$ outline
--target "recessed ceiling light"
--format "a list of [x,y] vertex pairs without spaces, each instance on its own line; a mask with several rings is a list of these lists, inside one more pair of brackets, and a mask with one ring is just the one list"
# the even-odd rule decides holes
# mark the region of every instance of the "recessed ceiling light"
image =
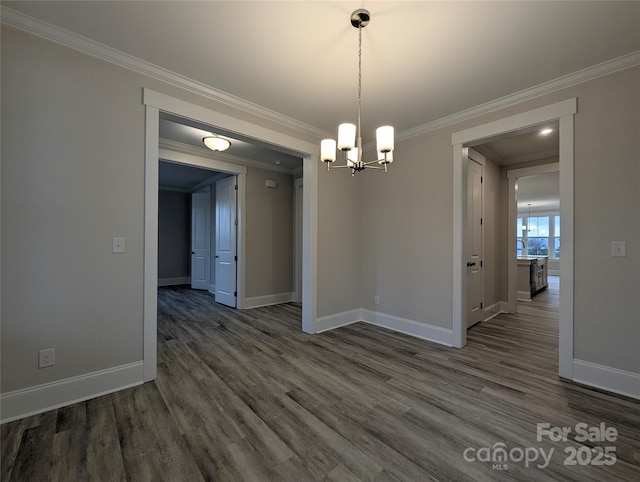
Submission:
[[540,131],[540,135],[547,135],[553,132],[553,129],[549,128],[546,128]]
[[276,166],[280,166],[282,163],[282,161],[281,161],[277,160],[279,161],[274,161],[274,163]]

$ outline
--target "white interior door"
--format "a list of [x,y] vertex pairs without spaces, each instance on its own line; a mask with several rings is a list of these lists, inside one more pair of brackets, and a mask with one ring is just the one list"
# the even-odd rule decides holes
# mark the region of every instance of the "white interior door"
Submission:
[[192,251],[191,256],[191,285],[192,289],[208,289],[209,282],[210,262],[210,192],[198,192],[192,194],[192,211],[191,234]]
[[483,296],[482,233],[483,226],[482,221],[482,165],[469,158],[467,173],[467,209],[465,249],[467,272],[467,328],[482,320],[483,310]]
[[216,225],[215,234],[216,238],[215,289],[215,301],[236,308],[236,285],[237,245],[236,240],[237,234],[236,230],[237,226],[237,197],[236,176],[232,176],[216,182]]

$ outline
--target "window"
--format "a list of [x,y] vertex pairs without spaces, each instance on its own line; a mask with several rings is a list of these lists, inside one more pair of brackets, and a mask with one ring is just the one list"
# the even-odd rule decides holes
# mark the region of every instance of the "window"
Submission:
[[[523,216],[517,218],[516,226],[517,246],[517,255],[546,256],[559,259],[560,251],[560,215],[549,215]],[[522,252],[526,247],[526,252]]]

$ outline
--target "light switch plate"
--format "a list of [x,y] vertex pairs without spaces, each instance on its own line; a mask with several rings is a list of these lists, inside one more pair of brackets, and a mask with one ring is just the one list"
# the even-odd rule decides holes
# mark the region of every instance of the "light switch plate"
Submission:
[[112,253],[124,253],[125,251],[125,238],[123,237],[114,237],[112,241]]
[[625,257],[626,255],[626,241],[612,241],[611,246],[611,256],[614,257]]

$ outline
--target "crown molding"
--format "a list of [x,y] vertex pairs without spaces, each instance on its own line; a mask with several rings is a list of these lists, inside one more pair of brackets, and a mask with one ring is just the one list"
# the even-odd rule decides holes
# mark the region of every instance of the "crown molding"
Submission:
[[266,120],[288,127],[306,135],[310,135],[320,138],[326,137],[327,132],[238,97],[189,78],[100,43],[6,7],[0,5],[0,20],[2,24],[28,33],[135,72],[221,103]]
[[[138,73],[235,108],[247,113],[321,139],[331,135],[327,132],[238,97],[214,88],[79,35],[34,18],[12,9],[0,5],[0,23],[26,32]],[[624,55],[535,86],[401,132],[396,135],[397,140],[401,141],[480,116],[569,87],[623,70],[640,65],[640,50]],[[365,149],[373,149],[373,143],[364,146]]]
[[500,98],[463,111],[459,112],[402,132],[397,135],[397,140],[404,140],[414,137],[452,125],[520,103],[601,77],[640,65],[640,50],[621,56],[538,85]]
[[295,174],[296,170],[291,170],[284,167],[272,165],[264,162],[223,153],[221,152],[207,152],[207,150],[202,149],[178,142],[164,139],[159,139],[159,148],[205,158],[232,163],[238,165],[253,167],[265,170],[291,175]]

